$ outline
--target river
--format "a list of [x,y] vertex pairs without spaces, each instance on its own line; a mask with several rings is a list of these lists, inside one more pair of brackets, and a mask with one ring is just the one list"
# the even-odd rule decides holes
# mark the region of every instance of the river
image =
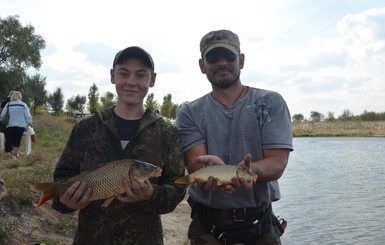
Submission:
[[294,150],[290,156],[288,165],[279,182],[280,184],[282,198],[273,204],[275,213],[288,221],[288,225],[282,239],[284,245],[321,244],[332,244],[345,245],[356,244],[381,245],[385,243],[385,138],[294,138]]

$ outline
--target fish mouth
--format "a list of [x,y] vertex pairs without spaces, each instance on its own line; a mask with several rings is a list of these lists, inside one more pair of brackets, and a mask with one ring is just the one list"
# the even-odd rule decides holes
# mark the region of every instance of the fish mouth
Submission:
[[162,173],[162,169],[160,168],[156,169],[156,170],[154,174],[155,177],[160,177]]

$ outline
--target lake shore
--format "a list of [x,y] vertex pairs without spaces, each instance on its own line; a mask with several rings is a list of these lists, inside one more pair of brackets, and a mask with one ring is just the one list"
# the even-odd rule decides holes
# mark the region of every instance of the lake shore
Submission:
[[334,122],[293,122],[292,126],[293,132],[294,137],[385,137],[385,121],[366,122],[346,121],[336,121]]

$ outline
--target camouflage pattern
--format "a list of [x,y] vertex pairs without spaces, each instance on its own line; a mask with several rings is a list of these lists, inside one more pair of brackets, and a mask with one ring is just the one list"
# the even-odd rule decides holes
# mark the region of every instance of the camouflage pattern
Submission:
[[[123,203],[115,199],[107,209],[100,206],[104,200],[93,201],[85,208],[79,211],[78,225],[73,244],[163,244],[163,235],[160,215],[171,212],[184,197],[186,189],[184,185],[180,185],[173,183],[177,178],[184,176],[185,168],[179,134],[174,126],[149,110],[146,111],[141,120],[137,133],[124,150],[122,150],[111,107],[102,111],[98,111],[91,116],[80,121],[74,127],[64,150],[58,162],[54,172],[54,181],[61,182],[84,171],[92,169],[101,164],[121,159],[136,159],[154,164],[163,168],[161,177],[150,179],[154,189],[154,194],[152,198],[143,202],[135,203]],[[63,213],[74,211],[59,202],[59,198],[55,198],[52,207]]]
[[[198,219],[196,215],[192,221],[189,227],[188,232],[188,236],[191,245],[221,245],[221,242],[215,239],[213,235],[209,231],[205,229],[201,222]],[[282,233],[277,226],[278,224],[274,222],[269,222],[265,227],[265,232],[262,233],[260,238],[256,241],[255,245],[281,245],[280,235],[281,237]],[[272,215],[272,221],[277,218]]]

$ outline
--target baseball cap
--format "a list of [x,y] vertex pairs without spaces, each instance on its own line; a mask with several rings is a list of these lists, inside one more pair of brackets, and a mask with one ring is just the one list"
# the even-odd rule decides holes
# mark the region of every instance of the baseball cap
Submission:
[[228,30],[215,30],[217,31],[212,31],[208,33],[201,39],[200,46],[200,50],[202,57],[203,57],[210,51],[215,48],[219,48],[220,47],[225,48],[231,51],[236,54],[240,52],[240,42],[238,36],[234,33]]
[[113,67],[117,64],[119,64],[125,58],[138,58],[143,60],[148,66],[154,70],[154,63],[152,58],[149,53],[140,47],[136,46],[130,46],[132,47],[128,47],[118,52],[115,56],[113,63]]

